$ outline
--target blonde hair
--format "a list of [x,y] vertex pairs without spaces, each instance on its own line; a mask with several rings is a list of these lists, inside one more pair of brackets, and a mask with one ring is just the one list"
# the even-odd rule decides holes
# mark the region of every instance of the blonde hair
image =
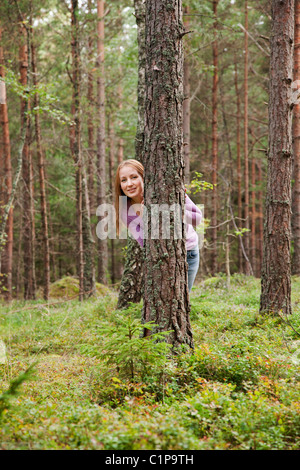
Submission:
[[116,223],[117,235],[119,235],[119,213],[120,209],[119,204],[119,196],[125,196],[124,193],[121,188],[120,175],[120,171],[125,165],[131,166],[135,169],[142,178],[144,178],[144,168],[142,164],[137,160],[133,159],[129,159],[120,163],[118,166],[115,179],[115,197],[116,219]]

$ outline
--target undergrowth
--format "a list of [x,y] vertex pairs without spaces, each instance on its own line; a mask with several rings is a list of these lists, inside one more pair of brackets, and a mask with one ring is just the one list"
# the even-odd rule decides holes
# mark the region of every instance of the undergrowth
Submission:
[[[291,450],[299,448],[300,440],[300,287],[299,278],[293,278],[293,315],[289,318],[259,315],[259,280],[239,275],[232,276],[230,291],[226,287],[226,279],[221,275],[205,281],[194,288],[191,295],[191,319],[195,345],[194,351],[184,349],[174,357],[161,331],[145,339],[142,333],[144,328],[154,329],[155,325],[141,323],[141,304],[131,306],[126,310],[116,311],[117,295],[110,290],[81,304],[76,300],[45,304],[41,301],[29,302],[14,302],[9,306],[2,304],[0,317],[1,339],[6,347],[6,359],[0,362],[0,374],[1,449],[113,449],[117,450],[160,449],[206,450],[217,449]],[[34,363],[34,381],[30,374]]]

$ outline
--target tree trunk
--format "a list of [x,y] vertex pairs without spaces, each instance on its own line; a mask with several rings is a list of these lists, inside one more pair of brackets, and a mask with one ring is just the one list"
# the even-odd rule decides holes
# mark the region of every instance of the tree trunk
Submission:
[[80,109],[80,92],[79,88],[80,76],[79,60],[78,16],[78,0],[72,0],[71,20],[72,32],[72,65],[73,69],[72,76],[73,93],[72,102],[72,114],[74,123],[70,126],[70,143],[71,151],[75,166],[76,203],[77,233],[77,249],[78,253],[77,266],[77,270],[79,282],[79,300],[82,301],[84,296],[83,291],[84,267],[84,258],[83,235],[82,221],[83,203],[82,176],[82,163],[80,149],[80,117],[79,113]]
[[[181,1],[146,0],[146,69],[145,80],[146,86],[144,150],[145,184],[144,188],[145,206],[148,213],[148,231],[145,229],[145,257],[144,269],[145,283],[143,321],[154,321],[159,331],[173,330],[169,335],[168,340],[175,348],[183,344],[193,347],[193,341],[189,315],[190,311],[189,296],[187,281],[187,271],[185,237],[185,227],[182,222],[183,238],[176,239],[174,231],[170,230],[170,237],[166,239],[162,238],[162,226],[159,227],[159,238],[152,238],[148,233],[151,227],[151,208],[151,204],[178,204],[183,214],[185,202],[182,118],[183,86],[183,59],[182,40],[183,30]],[[176,224],[171,214],[171,228]],[[145,330],[145,336],[150,334],[149,330]]]
[[[248,2],[249,1],[245,0],[245,24],[244,47],[245,51],[244,66],[244,209],[245,227],[248,231],[250,226],[249,219],[249,167],[248,144],[248,66],[249,57],[248,44]],[[249,233],[245,232],[243,237],[244,239],[244,247],[247,255],[250,260],[249,253]],[[250,273],[248,264],[245,259],[245,274],[249,275]]]
[[270,70],[269,121],[268,172],[265,215],[263,256],[261,286],[261,298],[260,311],[288,314],[292,313],[291,302],[291,267],[290,250],[291,228],[291,186],[292,164],[292,109],[291,105],[292,91],[294,28],[294,0],[287,0],[283,2],[279,0],[272,0],[272,22]]
[[[299,98],[298,101],[294,106],[293,117],[293,173],[292,206],[292,232],[293,246],[292,269],[292,273],[295,275],[300,275],[300,109]],[[295,0],[295,18],[294,47],[294,81],[298,90],[300,89],[300,2]]]
[[[44,159],[44,153],[42,148],[40,123],[39,106],[39,97],[37,91],[34,95],[33,101],[35,112],[35,134],[39,175],[40,193],[41,215],[42,231],[44,263],[44,280],[43,287],[44,299],[48,301],[50,286],[50,257],[49,240],[48,227],[47,204],[45,181],[45,173],[44,168],[45,164]],[[31,56],[32,62],[33,84],[36,88],[38,84],[37,75],[36,50],[33,41],[31,45],[32,58]]]
[[[98,17],[97,32],[97,66],[98,70],[97,89],[97,96],[99,117],[99,121],[97,137],[97,206],[105,204],[106,200],[106,167],[105,120],[105,77],[104,54],[104,0],[97,0],[97,13]],[[107,283],[108,254],[107,239],[102,240],[98,239],[98,282],[105,284]]]
[[[183,113],[183,136],[184,146],[183,150],[184,154],[185,170],[185,184],[190,184],[190,67],[189,60],[186,52],[184,55],[184,78],[183,84],[184,90]],[[189,21],[187,16],[184,22],[184,27],[187,32],[189,28]],[[184,9],[184,13],[188,15],[189,13],[189,8],[187,5]]]
[[79,299],[80,301],[95,294],[94,250],[94,241],[91,234],[88,189],[87,180],[83,164],[81,146],[80,91],[81,76],[80,63],[79,26],[78,17],[78,0],[72,0],[72,43],[73,75],[72,79],[73,89],[73,94],[72,111],[74,124],[70,130],[70,145],[73,158],[75,164],[76,186],[77,216],[78,261],[77,265],[79,281]]
[[256,182],[256,160],[253,156],[251,164],[251,187],[252,185],[251,192],[251,235],[251,263],[254,275],[256,275],[257,270],[256,265],[256,259],[257,261],[256,252],[256,194],[255,190]]
[[[108,117],[108,123],[109,145],[109,182],[110,202],[113,206],[115,202],[114,193],[114,182],[115,160],[115,142],[114,125],[111,113]],[[116,280],[115,271],[115,240],[111,238],[110,243],[110,257],[111,265],[110,269],[111,275],[111,282],[114,286]]]
[[[88,148],[87,171],[88,191],[89,197],[90,213],[95,214],[94,182],[95,164],[95,141],[94,132],[93,111],[94,107],[93,84],[93,73],[90,69],[88,73],[87,97],[88,105],[87,116],[88,138]],[[88,39],[88,53],[89,63],[92,64],[93,52],[93,38],[91,33]],[[92,5],[91,0],[88,0],[88,6],[89,12],[91,15]]]
[[258,255],[257,270],[257,274],[259,278],[261,275],[261,268],[263,253],[263,200],[262,183],[263,185],[262,176],[262,164],[261,159],[258,159],[258,185],[259,189],[258,194],[258,212],[259,222],[258,226],[257,249]]
[[[22,160],[23,194],[23,234],[24,278],[24,297],[26,300],[35,299],[36,293],[35,264],[34,243],[35,239],[34,226],[34,210],[33,187],[33,182],[32,177],[33,173],[32,164],[32,156],[30,146],[30,117],[25,115],[25,109],[26,105],[24,97],[21,100],[21,127],[26,126],[26,139],[23,147]],[[28,33],[23,25],[22,28],[22,43],[19,50],[20,70],[20,82],[26,88],[27,82],[29,59],[29,52],[26,38]]]
[[[2,104],[0,100],[0,117],[3,140],[2,143],[2,163],[3,167],[1,169],[1,204],[7,205],[11,196],[12,192],[12,176],[11,153],[8,114],[7,104],[4,99]],[[5,289],[4,294],[6,300],[10,301],[12,298],[12,272],[13,250],[13,206],[9,210],[6,227],[6,238],[1,261],[1,271],[4,275],[4,283],[2,284]],[[3,50],[1,43],[2,35],[1,25],[0,28],[0,77],[5,78]]]
[[[242,193],[241,184],[242,180],[241,159],[241,140],[240,123],[241,115],[240,102],[240,98],[238,86],[238,80],[237,59],[235,59],[235,80],[236,102],[237,111],[236,126],[236,145],[237,151],[236,149],[237,155],[237,192],[238,212],[237,210],[238,216],[238,226],[241,227],[242,225]],[[242,244],[238,243],[238,263],[239,271],[243,273],[243,258],[241,245]]]
[[[143,253],[142,249],[135,239],[129,237],[127,241],[127,250],[124,270],[120,287],[117,308],[121,309],[127,307],[130,302],[139,303],[143,294],[143,285],[144,281],[142,265],[143,265]],[[138,87],[137,91],[138,101],[138,115],[135,145],[135,158],[140,161],[142,160],[143,147],[144,143],[144,122],[145,100],[145,12],[145,6],[146,0],[135,0],[134,4],[137,27],[138,55]]]
[[213,0],[213,12],[216,20],[214,24],[213,58],[213,64],[214,68],[213,77],[212,102],[212,182],[213,186],[212,195],[212,216],[211,220],[212,226],[212,274],[215,275],[218,269],[217,260],[217,218],[218,202],[217,198],[218,192],[217,186],[218,180],[218,111],[218,49],[217,26],[218,26],[217,19],[217,9],[219,0]]

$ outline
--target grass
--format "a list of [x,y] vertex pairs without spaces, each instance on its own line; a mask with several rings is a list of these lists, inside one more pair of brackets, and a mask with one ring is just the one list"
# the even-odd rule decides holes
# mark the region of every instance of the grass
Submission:
[[[42,449],[177,450],[247,449],[288,450],[298,449],[300,444],[300,279],[293,277],[293,314],[287,322],[279,317],[258,315],[260,287],[259,280],[238,275],[232,277],[231,289],[227,291],[225,278],[221,276],[207,280],[193,288],[191,296],[191,318],[195,344],[194,353],[184,350],[177,357],[170,357],[168,350],[154,343],[145,345],[138,334],[141,305],[133,306],[124,312],[116,311],[117,293],[109,290],[101,291],[98,297],[81,303],[76,300],[67,301],[63,299],[61,303],[38,301],[30,302],[15,301],[9,306],[2,304],[0,318],[0,339],[5,344],[7,361],[0,363],[0,404],[3,408],[1,420],[0,450]],[[34,363],[34,375],[25,380],[27,369]],[[18,393],[8,394],[12,383],[19,387]],[[67,282],[64,278],[64,291],[68,290]],[[134,332],[130,340],[128,331]]]

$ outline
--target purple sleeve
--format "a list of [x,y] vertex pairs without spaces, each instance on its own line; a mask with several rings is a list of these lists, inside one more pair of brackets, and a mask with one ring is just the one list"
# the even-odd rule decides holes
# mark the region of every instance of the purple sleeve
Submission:
[[201,222],[202,218],[202,214],[201,210],[197,207],[189,197],[190,196],[186,195],[185,200],[185,216],[186,222],[194,227],[198,226]]
[[143,223],[142,218],[135,213],[133,208],[128,202],[127,207],[127,211],[125,206],[122,211],[121,214],[121,218],[124,223],[133,237],[139,244],[142,248],[143,246]]

